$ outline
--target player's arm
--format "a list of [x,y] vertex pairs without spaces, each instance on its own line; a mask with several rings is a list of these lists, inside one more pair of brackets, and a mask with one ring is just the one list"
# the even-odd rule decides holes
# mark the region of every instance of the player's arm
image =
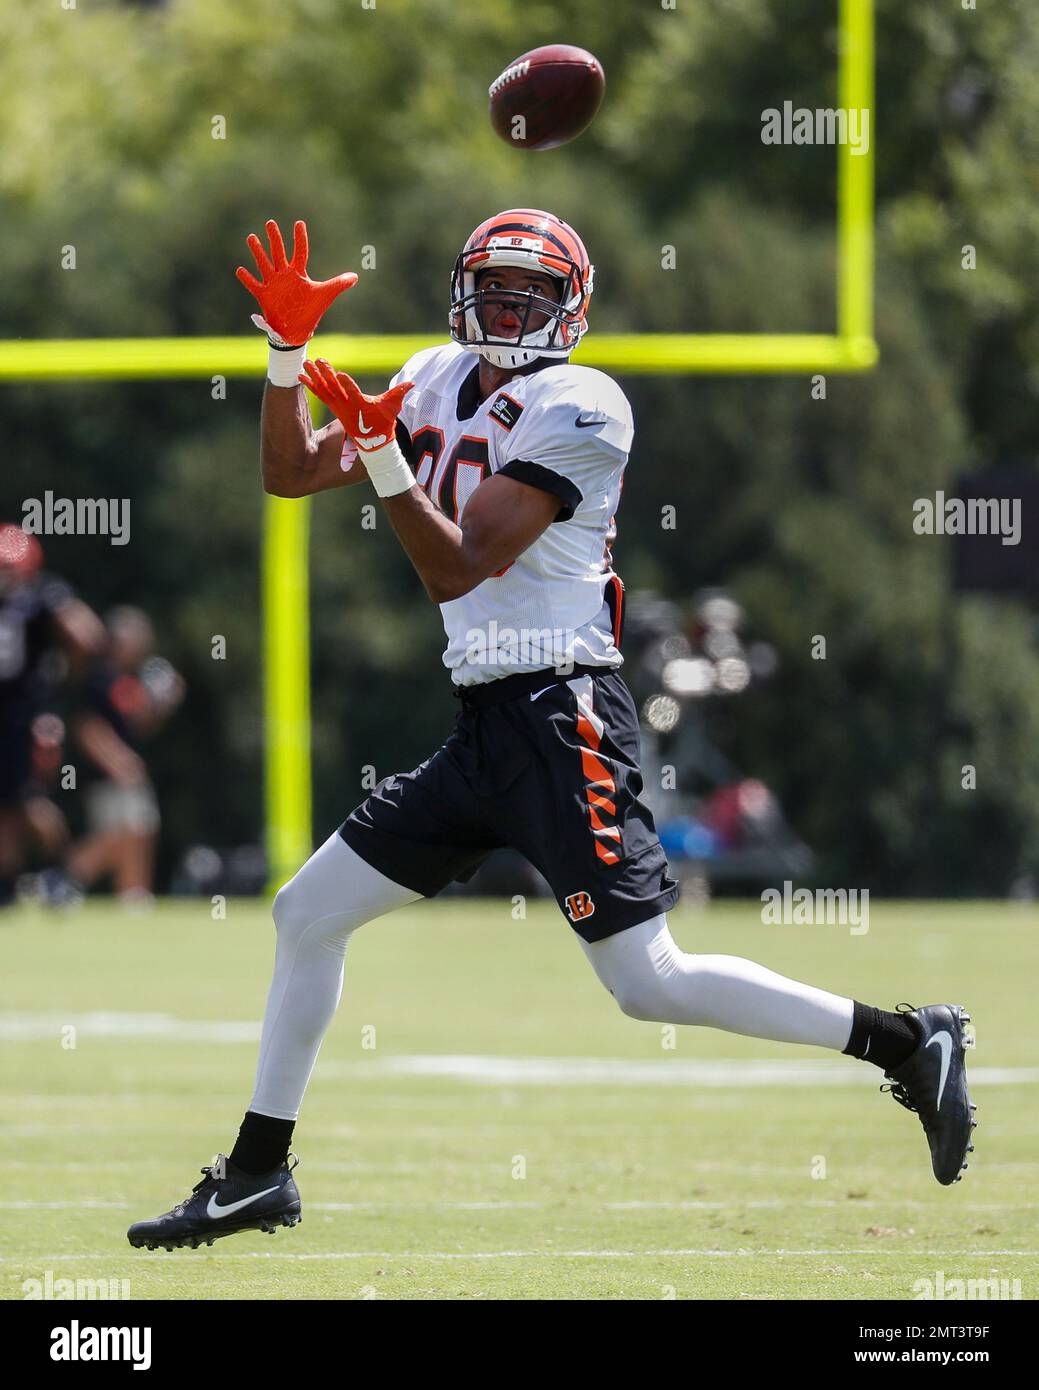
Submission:
[[62,580],[51,578],[46,585],[44,596],[49,612],[51,634],[63,650],[68,664],[68,674],[74,679],[87,669],[90,663],[102,655],[108,644],[108,635],[102,620],[88,604],[74,595],[68,585]]
[[83,601],[73,596],[69,596],[52,610],[51,617],[54,629],[68,656],[77,664],[98,656],[103,652],[107,643],[107,634],[103,623],[98,615]]
[[339,419],[334,419],[319,430],[314,429],[305,392],[297,385],[291,388],[275,386],[268,380],[265,387],[261,415],[261,476],[265,492],[282,497],[302,497],[333,488],[367,481],[368,476]]
[[74,721],[73,730],[76,742],[82,751],[106,777],[123,787],[141,786],[148,780],[146,766],[141,758],[116,732],[110,723],[99,715],[89,712],[80,716]]
[[333,410],[351,439],[356,441],[361,459],[394,528],[433,602],[442,603],[461,597],[489,577],[505,569],[532,544],[560,512],[560,498],[528,483],[499,475],[484,480],[467,501],[461,527],[445,517],[418,486],[395,440],[397,415],[412,382],[403,381],[378,397],[366,396],[346,373],[337,373],[326,359],[304,362],[302,378],[314,394]]
[[383,498],[383,505],[398,538],[412,562],[432,602],[440,604],[462,597],[489,577],[501,573],[529,548],[560,513],[559,497],[517,480],[497,475],[485,479],[466,502],[460,526],[449,520],[416,484],[406,492]]
[[305,395],[296,382],[308,344],[323,314],[337,296],[357,283],[357,275],[349,271],[326,282],[314,281],[307,274],[309,247],[305,223],[297,221],[294,228],[293,255],[288,259],[278,224],[271,219],[266,225],[270,248],[269,255],[256,235],[246,238],[261,278],[239,266],[235,275],[257,300],[262,312],[253,315],[253,322],[267,334],[270,347],[268,374],[261,415],[261,474],[265,492],[284,497],[298,497],[364,480],[367,476],[337,419],[315,432]]

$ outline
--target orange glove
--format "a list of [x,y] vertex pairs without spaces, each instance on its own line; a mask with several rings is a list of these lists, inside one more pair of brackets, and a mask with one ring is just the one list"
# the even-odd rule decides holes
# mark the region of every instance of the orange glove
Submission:
[[413,386],[412,382],[401,383],[381,395],[373,397],[364,394],[348,374],[336,371],[326,359],[306,360],[299,379],[340,419],[349,437],[354,440],[362,454],[385,447],[395,436],[395,426],[404,398]]
[[306,226],[302,220],[295,222],[292,260],[288,261],[279,227],[273,219],[266,222],[271,252],[269,258],[256,234],[250,234],[247,241],[261,275],[260,281],[241,265],[236,270],[237,278],[259,302],[263,314],[253,315],[253,321],[268,334],[278,348],[303,346],[313,336],[324,313],[337,296],[357,284],[357,273],[346,272],[329,281],[311,281],[306,272],[309,249]]
[[378,495],[384,498],[408,491],[415,483],[414,476],[396,441],[395,426],[404,398],[413,386],[413,382],[403,382],[380,395],[372,397],[363,393],[348,374],[336,371],[326,359],[305,361],[299,378],[341,421],[349,438],[355,441],[361,458]]

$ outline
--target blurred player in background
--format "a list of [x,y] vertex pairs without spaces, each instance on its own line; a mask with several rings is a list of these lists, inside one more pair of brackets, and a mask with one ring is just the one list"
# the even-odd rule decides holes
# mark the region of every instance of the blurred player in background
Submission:
[[59,848],[63,835],[60,812],[53,805],[49,814],[33,780],[53,752],[56,723],[46,721],[43,708],[65,676],[79,674],[87,661],[103,652],[106,636],[99,618],[62,579],[43,571],[44,553],[36,537],[11,524],[0,524],[0,908],[12,902],[17,877],[24,867],[28,841],[33,836],[54,852]]
[[108,650],[89,673],[83,691],[83,710],[71,720],[71,732],[81,755],[82,785],[85,795],[88,834],[67,855],[66,868],[71,880],[85,889],[109,877],[119,899],[128,906],[149,904],[152,896],[155,852],[160,822],[159,806],[143,752],[144,744],[161,728],[184,698],[184,681],[168,662],[154,654],[155,638],[151,622],[141,609],[123,605],[107,615]]
[[[304,1092],[341,994],[347,941],[358,926],[470,876],[491,850],[508,845],[543,873],[599,979],[629,1016],[840,1050],[882,1067],[896,1099],[921,1115],[939,1182],[957,1181],[974,1127],[963,1059],[968,1015],[956,1004],[892,1013],[786,978],[741,957],[684,954],[671,937],[666,917],[678,894],[642,791],[637,713],[619,671],[623,589],[610,561],[616,512],[633,435],[631,409],[619,386],[603,373],[568,363],[586,328],[593,273],[581,238],[556,216],[535,209],[509,209],[479,225],[454,264],[450,310],[451,342],[415,354],[380,396],[370,397],[323,359],[304,363],[307,344],[330,301],[357,281],[351,273],[320,284],[307,278],[307,230],[297,222],[291,262],[276,224],[269,221],[270,256],[256,237],[249,239],[262,279],[240,268],[238,276],[259,301],[271,351],[262,418],[261,467],[266,491],[291,498],[370,479],[431,600],[439,605],[447,636],[445,657],[462,708],[452,737],[417,770],[385,779],[276,896],[274,912],[278,941],[253,1098],[229,1157],[206,1169],[191,1196],[167,1214],[129,1228],[133,1246],[195,1246],[243,1230],[296,1224],[302,1210],[287,1151]],[[337,417],[314,433],[303,380]]]
[[30,876],[24,880],[25,896],[36,898],[47,905],[62,907],[78,905],[83,895],[70,884],[63,869],[58,867],[70,840],[70,829],[64,812],[54,794],[60,786],[67,745],[65,721],[54,709],[48,709],[35,716],[31,728],[32,740],[31,773],[22,807],[30,834],[30,868],[38,864],[41,870],[34,879]]

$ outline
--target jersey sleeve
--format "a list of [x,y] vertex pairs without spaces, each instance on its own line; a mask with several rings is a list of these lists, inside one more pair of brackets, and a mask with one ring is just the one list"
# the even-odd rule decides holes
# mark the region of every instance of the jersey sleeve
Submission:
[[527,399],[522,415],[509,437],[500,473],[553,494],[561,501],[555,522],[570,520],[585,502],[591,504],[605,494],[618,469],[626,462],[634,434],[630,407],[622,392],[609,378],[601,377],[605,387],[579,389],[569,383],[547,394],[546,399]]

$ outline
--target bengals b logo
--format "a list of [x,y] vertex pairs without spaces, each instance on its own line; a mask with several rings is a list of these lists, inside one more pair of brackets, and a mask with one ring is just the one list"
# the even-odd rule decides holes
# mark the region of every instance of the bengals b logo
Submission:
[[582,891],[569,895],[565,900],[566,912],[572,922],[587,918],[594,914],[595,908],[594,903],[587,892]]

